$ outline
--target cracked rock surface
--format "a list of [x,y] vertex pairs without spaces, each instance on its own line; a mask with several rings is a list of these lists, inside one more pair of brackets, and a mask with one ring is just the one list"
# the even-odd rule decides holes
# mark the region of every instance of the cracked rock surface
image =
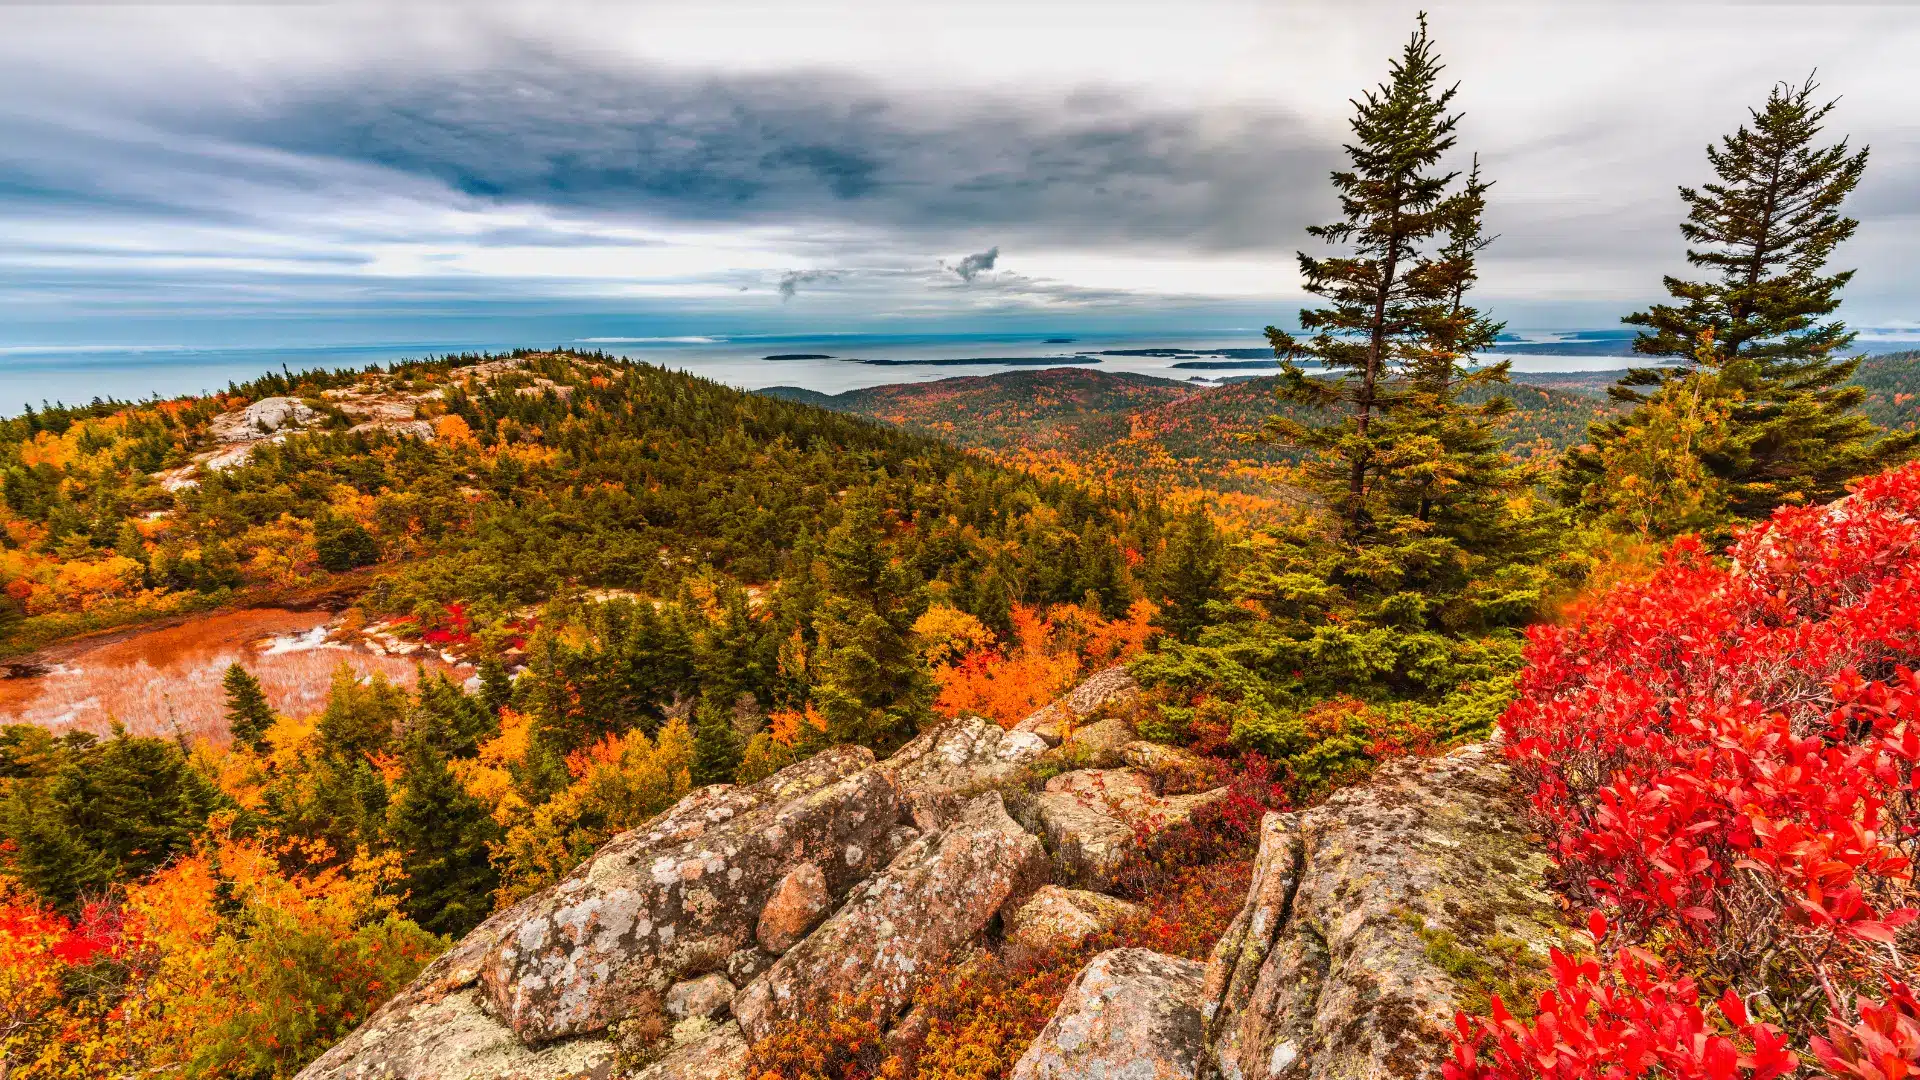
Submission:
[[828,894],[839,897],[874,870],[899,812],[895,789],[862,747],[832,749],[747,788],[702,788],[647,826],[620,835],[556,885],[517,906],[479,965],[481,989],[491,1012],[528,1044],[595,1032],[615,1021],[661,1017],[667,988],[688,977],[725,968],[729,956],[753,943],[767,897],[792,867],[809,862],[821,870]]
[[1310,811],[1266,816],[1248,900],[1211,954],[1204,991],[1210,1058],[1225,1080],[1346,1080],[1438,1077],[1455,1011],[1489,987],[1468,985],[1473,958],[1510,957],[1523,967],[1541,963],[1560,932],[1554,900],[1545,885],[1548,857],[1529,842],[1498,747],[1478,743],[1438,758],[1401,760],[1382,767],[1370,783],[1340,792]]
[[1049,747],[1039,736],[1029,732],[1003,729],[997,724],[977,716],[965,716],[922,733],[882,763],[903,791],[915,793],[963,792],[1008,779],[1038,759]]
[[1021,901],[1046,881],[1047,861],[1040,842],[1013,822],[996,792],[966,802],[954,823],[944,831],[920,837],[899,854],[885,870],[856,889],[841,908],[734,998],[733,1010],[749,1040],[764,1038],[777,1022],[817,1010],[836,1000],[865,999],[880,1017],[892,1017],[936,970],[939,963],[978,935],[1005,903]]

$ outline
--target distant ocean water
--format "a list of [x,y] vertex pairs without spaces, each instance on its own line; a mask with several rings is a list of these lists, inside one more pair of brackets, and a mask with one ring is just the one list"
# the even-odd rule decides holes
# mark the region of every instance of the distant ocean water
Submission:
[[[1261,373],[1262,340],[1252,333],[1111,335],[892,335],[583,337],[566,340],[476,343],[403,342],[279,347],[151,345],[0,345],[0,414],[16,415],[24,405],[46,402],[84,403],[97,397],[131,400],[209,392],[279,369],[354,368],[447,353],[503,351],[519,346],[595,349],[700,375],[748,390],[788,384],[831,394],[876,385],[1058,366],[1136,373],[1197,383]],[[1618,355],[1547,355],[1529,352],[1521,341],[1495,353],[1521,371],[1551,372],[1616,370],[1633,362]]]

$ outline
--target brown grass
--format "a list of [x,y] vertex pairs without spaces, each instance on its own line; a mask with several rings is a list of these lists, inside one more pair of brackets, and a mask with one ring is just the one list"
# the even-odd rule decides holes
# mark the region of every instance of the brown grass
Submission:
[[[268,640],[308,632],[326,622],[326,614],[265,609],[226,613],[184,625],[138,634],[77,654],[42,676],[0,680],[0,722],[38,724],[58,731],[83,730],[105,734],[116,719],[132,734],[227,740],[221,679],[229,665],[237,661],[259,678],[275,710],[301,716],[323,708],[333,672],[343,661],[363,678],[379,672],[396,683],[412,686],[420,669],[412,659],[375,655],[362,649],[333,644],[294,651],[270,652]],[[423,662],[426,669],[465,678],[472,669],[452,668],[437,659]]]

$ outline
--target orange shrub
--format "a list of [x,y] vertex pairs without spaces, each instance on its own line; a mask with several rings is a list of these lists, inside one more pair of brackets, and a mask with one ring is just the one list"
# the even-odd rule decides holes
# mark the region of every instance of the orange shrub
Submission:
[[[293,849],[266,836],[238,839],[218,820],[211,835],[195,852],[129,888],[105,935],[95,934],[60,958],[61,945],[81,934],[60,923],[23,951],[0,916],[0,977],[7,991],[0,1024],[18,1000],[35,1013],[35,1023],[13,1035],[51,1034],[35,1048],[18,1038],[5,1043],[10,1080],[58,1080],[154,1073],[206,1076],[290,1077],[327,1046],[353,1029],[447,944],[396,914],[392,886],[398,878],[394,860],[361,860],[313,874],[288,874],[280,865],[283,854],[310,861],[323,852]],[[49,995],[48,957],[58,964]]]

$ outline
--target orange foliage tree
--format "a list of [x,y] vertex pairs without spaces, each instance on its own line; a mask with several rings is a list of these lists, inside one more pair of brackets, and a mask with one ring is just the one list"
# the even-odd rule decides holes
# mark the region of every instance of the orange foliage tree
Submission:
[[[1150,623],[1158,611],[1152,603],[1142,600],[1134,602],[1124,618],[1108,619],[1081,605],[1062,604],[1043,611],[1026,605],[1014,606],[1012,642],[1003,647],[981,626],[984,637],[956,635],[948,625],[970,617],[956,612],[932,623],[940,609],[931,609],[921,622],[947,634],[928,644],[944,650],[943,659],[929,655],[938,692],[933,708],[944,717],[978,713],[1008,728],[1072,687],[1088,672],[1137,657],[1155,631]],[[967,650],[953,657],[955,641],[967,641]],[[928,636],[917,623],[916,631]]]

